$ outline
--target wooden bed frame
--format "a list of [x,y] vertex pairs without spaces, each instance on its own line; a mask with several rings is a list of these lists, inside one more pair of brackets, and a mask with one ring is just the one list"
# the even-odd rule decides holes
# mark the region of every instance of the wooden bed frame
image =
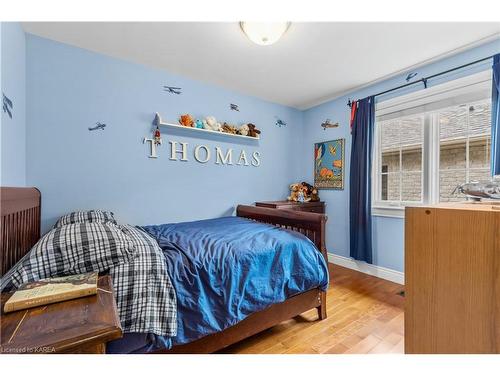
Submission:
[[[252,314],[237,324],[223,331],[209,335],[187,344],[176,346],[169,350],[160,350],[154,353],[212,353],[269,328],[283,321],[294,317],[313,308],[317,309],[319,319],[326,319],[326,293],[318,289],[314,289],[292,297],[281,303],[275,304],[264,310]],[[1,236],[0,240],[1,275],[5,274],[11,267],[27,253],[40,237],[41,193],[35,188],[0,187],[1,203],[0,207],[1,215]],[[305,235],[313,241],[327,261],[327,255],[325,245],[325,224],[327,219],[326,215],[314,213],[239,205],[236,211],[237,216],[243,217],[296,231]]]

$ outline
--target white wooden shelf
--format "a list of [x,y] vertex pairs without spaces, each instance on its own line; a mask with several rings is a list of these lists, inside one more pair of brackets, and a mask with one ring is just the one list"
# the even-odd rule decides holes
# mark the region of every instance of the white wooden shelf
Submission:
[[156,112],[155,121],[155,125],[162,126],[170,128],[182,129],[188,131],[195,132],[208,133],[221,136],[227,137],[238,138],[242,138],[255,141],[260,139],[260,137],[255,137],[247,136],[236,134],[227,133],[220,131],[216,131],[198,128],[193,127],[189,127],[178,124],[173,123],[163,122],[159,114]]

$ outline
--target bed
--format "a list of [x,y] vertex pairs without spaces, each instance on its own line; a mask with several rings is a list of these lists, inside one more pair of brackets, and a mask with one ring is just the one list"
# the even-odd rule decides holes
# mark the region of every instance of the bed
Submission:
[[[316,308],[320,319],[326,319],[326,295],[324,283],[311,288],[311,285],[287,286],[294,293],[279,302],[261,306],[259,310],[245,315],[242,319],[226,326],[222,326],[219,330],[208,332],[196,339],[180,340],[172,346],[166,346],[161,349],[155,349],[154,353],[212,353],[311,309]],[[261,229],[270,239],[269,232],[281,246],[285,241],[272,233],[278,233],[285,238],[293,238],[294,234],[306,236],[315,246],[315,250],[326,265],[326,253],[324,241],[325,215],[240,205],[236,210],[236,218],[222,218],[195,224],[203,226],[208,233],[211,224],[220,228],[223,223],[228,230],[226,235],[235,234],[237,230],[243,230],[248,226]],[[1,242],[0,253],[2,261],[1,268],[2,275],[27,253],[40,237],[40,216],[41,194],[36,188],[1,188]],[[168,225],[144,227],[156,239],[162,248],[162,239],[169,239],[186,230],[186,238],[192,238],[186,225],[181,223],[176,226]],[[273,232],[272,228],[276,227],[286,229]],[[170,264],[175,263],[175,258],[171,258]],[[183,294],[187,293],[188,288],[183,288]],[[168,251],[172,254],[172,249],[163,249]],[[234,239],[228,243],[236,243]],[[183,249],[190,245],[184,244]],[[183,242],[182,238],[175,240]]]

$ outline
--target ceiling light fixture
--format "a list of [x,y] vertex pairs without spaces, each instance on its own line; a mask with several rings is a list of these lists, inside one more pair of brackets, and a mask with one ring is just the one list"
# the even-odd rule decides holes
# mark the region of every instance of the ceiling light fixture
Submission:
[[258,22],[240,22],[240,26],[242,30],[249,39],[253,42],[260,45],[269,45],[273,44],[279,40],[288,29],[291,23],[289,22],[260,23]]

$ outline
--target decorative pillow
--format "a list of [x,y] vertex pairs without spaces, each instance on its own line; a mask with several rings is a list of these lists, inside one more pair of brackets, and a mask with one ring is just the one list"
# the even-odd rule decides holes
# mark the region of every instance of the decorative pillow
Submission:
[[95,271],[102,272],[107,270],[114,266],[131,261],[136,255],[135,247],[131,239],[116,225],[110,222],[104,223],[85,223],[69,224],[53,229],[42,237],[29,252],[28,256],[16,265],[16,269],[12,275],[12,284],[17,287],[24,283],[50,277],[83,273]]
[[110,222],[117,225],[113,212],[108,211],[94,210],[87,211],[78,211],[72,212],[63,216],[58,220],[54,226],[55,229],[64,225],[79,223],[95,222],[102,223]]

